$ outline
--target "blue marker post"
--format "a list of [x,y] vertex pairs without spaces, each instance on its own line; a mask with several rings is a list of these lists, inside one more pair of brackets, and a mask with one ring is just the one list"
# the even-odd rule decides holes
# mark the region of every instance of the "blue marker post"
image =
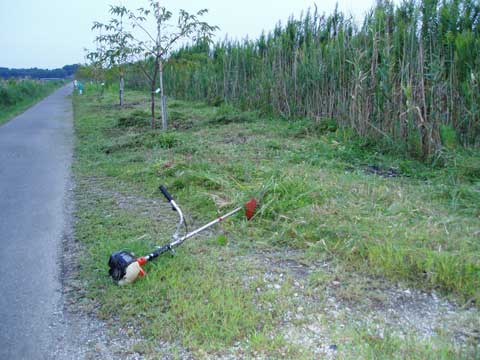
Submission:
[[76,85],[78,92],[78,94],[81,95],[83,94],[83,85],[79,80],[77,83],[77,87]]

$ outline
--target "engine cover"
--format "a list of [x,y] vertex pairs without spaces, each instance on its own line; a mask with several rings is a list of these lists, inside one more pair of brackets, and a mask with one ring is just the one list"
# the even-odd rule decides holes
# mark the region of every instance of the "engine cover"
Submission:
[[110,268],[109,271],[110,276],[116,281],[123,279],[126,274],[126,270],[129,265],[136,261],[136,258],[130,253],[126,251],[120,251],[113,253],[110,257],[108,264]]

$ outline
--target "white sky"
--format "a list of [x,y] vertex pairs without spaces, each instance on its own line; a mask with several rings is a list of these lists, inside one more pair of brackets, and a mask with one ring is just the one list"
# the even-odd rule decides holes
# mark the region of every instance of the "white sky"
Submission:
[[[94,21],[106,22],[109,18],[108,5],[121,3],[130,9],[147,6],[147,0],[0,0],[0,67],[27,67],[54,68],[73,63],[84,62],[84,48],[92,48],[95,35],[90,29]],[[301,12],[314,7],[314,0],[243,0],[239,1],[217,0],[163,0],[162,5],[173,10],[182,8],[192,13],[202,8],[209,8],[209,13],[205,18],[209,23],[220,27],[216,38],[223,39],[227,33],[229,37],[242,39],[247,36],[251,39],[258,37],[262,30],[270,31],[279,20],[285,22],[291,14],[299,16]],[[365,12],[373,6],[374,0],[316,0],[319,12],[331,13],[338,1],[339,9],[361,19]]]

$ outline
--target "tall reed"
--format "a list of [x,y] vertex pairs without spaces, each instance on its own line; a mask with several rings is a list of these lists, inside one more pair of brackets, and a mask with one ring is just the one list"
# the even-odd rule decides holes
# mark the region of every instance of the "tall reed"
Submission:
[[477,0],[406,0],[397,6],[387,0],[380,0],[360,24],[336,10],[329,16],[321,15],[317,9],[309,10],[298,19],[291,17],[285,25],[279,24],[270,32],[254,40],[235,41],[226,39],[211,46],[201,41],[183,48],[172,55],[165,68],[165,83],[167,94],[180,98],[222,100],[245,109],[260,109],[266,113],[280,115],[287,118],[308,117],[315,121],[331,118],[363,137],[386,140],[402,145],[411,153],[425,159],[430,158],[454,134],[458,143],[467,146],[480,146],[480,6]]

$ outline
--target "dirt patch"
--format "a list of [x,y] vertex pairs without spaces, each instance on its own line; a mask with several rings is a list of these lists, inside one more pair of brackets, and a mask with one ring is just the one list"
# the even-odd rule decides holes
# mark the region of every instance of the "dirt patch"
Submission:
[[376,165],[369,165],[364,168],[365,173],[371,174],[375,174],[382,177],[389,178],[397,177],[402,176],[398,169],[392,168],[382,168]]
[[117,123],[117,127],[121,128],[138,127],[149,127],[151,119],[149,114],[145,111],[137,109],[130,113],[122,116],[118,118]]
[[244,261],[254,262],[254,266],[259,273],[258,278],[250,277],[248,281],[257,281],[261,276],[266,288],[280,290],[288,278],[292,286],[292,293],[295,304],[294,310],[284,314],[284,322],[278,331],[282,332],[286,339],[307,348],[315,354],[330,357],[336,352],[337,342],[329,336],[331,328],[354,326],[365,329],[373,329],[381,339],[387,332],[404,338],[412,336],[421,340],[433,341],[437,338],[448,339],[459,347],[474,344],[480,349],[480,311],[475,308],[464,308],[447,300],[434,292],[427,292],[398,285],[384,279],[347,272],[332,261],[309,261],[304,259],[302,252],[289,250],[284,252],[255,253],[245,257]]
[[104,146],[103,150],[105,154],[113,154],[111,153],[131,150],[135,150],[143,148],[152,149],[157,147],[167,149],[177,146],[181,142],[174,133],[166,133],[154,131],[148,131],[150,132],[134,133],[128,133],[121,137],[116,139],[111,144]]
[[217,125],[227,125],[233,123],[246,123],[254,121],[254,116],[250,113],[223,112],[219,112],[216,116],[208,121],[208,124]]
[[398,177],[407,176],[399,171],[399,169],[390,167],[386,168],[376,165],[366,165],[364,166],[355,167],[353,166],[347,166],[346,165],[345,170],[349,172],[353,172],[357,170],[362,170],[364,173],[377,175],[384,178],[394,178]]
[[236,145],[243,144],[247,143],[250,139],[251,137],[246,135],[240,134],[238,134],[234,136],[225,136],[222,142],[226,144]]

